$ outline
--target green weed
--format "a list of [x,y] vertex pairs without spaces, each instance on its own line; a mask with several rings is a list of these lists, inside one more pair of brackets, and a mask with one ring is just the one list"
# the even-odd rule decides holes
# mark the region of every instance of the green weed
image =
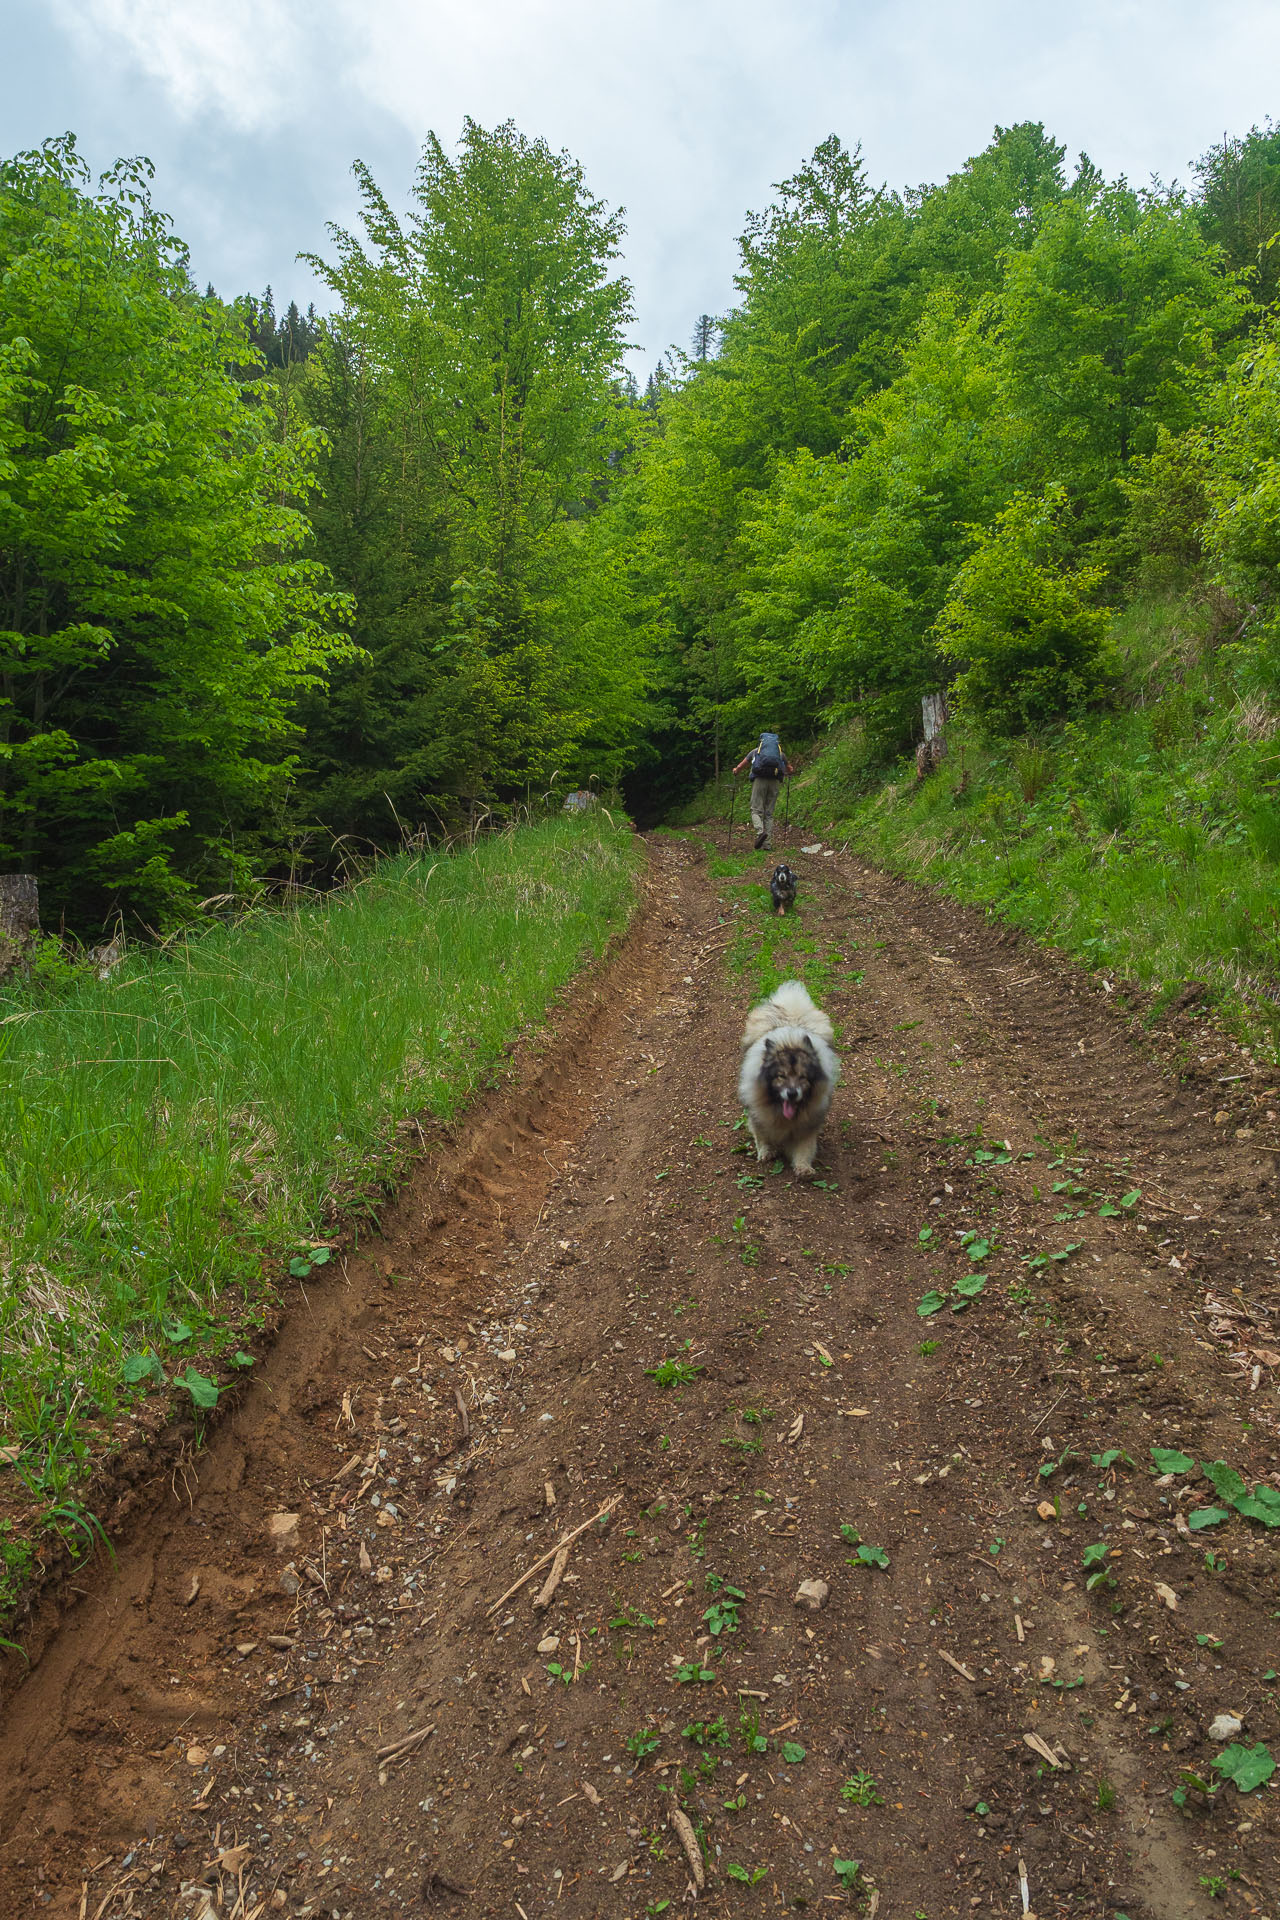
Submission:
[[884,1804],[876,1779],[868,1772],[860,1770],[846,1779],[840,1790],[841,1799],[849,1803],[862,1807]]

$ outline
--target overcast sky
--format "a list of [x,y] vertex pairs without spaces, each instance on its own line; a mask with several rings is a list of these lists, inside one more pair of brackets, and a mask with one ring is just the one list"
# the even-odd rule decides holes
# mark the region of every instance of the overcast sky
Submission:
[[49,0],[0,0],[0,147],[7,153],[71,128],[95,168],[123,153],[147,153],[157,165],[156,196],[192,249],[195,275],[228,295],[272,284],[279,304],[318,293],[296,251],[325,251],[324,222],[353,216],[352,159],[366,160],[394,204],[401,204],[426,130],[453,144],[465,114],[489,126],[508,118],[583,162],[592,190],[627,211],[626,269],[635,283],[637,366],[642,372],[671,341],[687,347],[695,316],[729,306],[741,219],[830,132],[862,145],[872,176],[899,185],[942,178],[988,142],[994,125],[1040,118],[1073,155],[1083,147],[1110,176],[1188,178],[1188,163],[1226,130],[1242,132],[1280,107],[1280,4],[1262,0],[878,0],[652,0],[644,6],[604,0]]

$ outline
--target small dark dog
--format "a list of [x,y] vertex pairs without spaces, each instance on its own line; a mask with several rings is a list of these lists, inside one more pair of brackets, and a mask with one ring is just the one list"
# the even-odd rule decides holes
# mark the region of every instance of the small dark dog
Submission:
[[794,907],[797,890],[797,881],[794,872],[785,864],[779,864],[774,870],[769,883],[769,888],[777,915],[782,915]]

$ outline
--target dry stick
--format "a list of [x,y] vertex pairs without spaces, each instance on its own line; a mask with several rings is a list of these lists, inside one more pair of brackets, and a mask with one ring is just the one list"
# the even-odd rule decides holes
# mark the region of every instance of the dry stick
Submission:
[[471,1427],[468,1411],[461,1390],[455,1386],[455,1398],[462,1425],[462,1440],[466,1440],[470,1437]]
[[407,1754],[436,1730],[436,1722],[428,1726],[414,1730],[407,1735],[377,1750],[376,1757],[380,1762]]
[[965,1679],[972,1683],[976,1682],[976,1677],[971,1670],[948,1652],[942,1649],[937,1649],[940,1658]]
[[570,1551],[570,1545],[566,1544],[560,1547],[555,1556],[546,1582],[534,1599],[533,1605],[536,1610],[542,1610],[548,1607],[566,1569]]
[[569,1545],[591,1526],[608,1517],[620,1503],[623,1496],[619,1492],[596,1513],[573,1530],[532,1564],[492,1605],[487,1611],[489,1616],[496,1612],[565,1547]]
[[1035,1424],[1031,1430],[1034,1434],[1048,1420],[1051,1415],[1067,1396],[1071,1388],[1067,1388],[1053,1405]]
[[697,1835],[689,1818],[679,1807],[671,1807],[669,1814],[669,1820],[679,1838],[688,1860],[695,1887],[700,1891],[705,1887],[705,1871]]

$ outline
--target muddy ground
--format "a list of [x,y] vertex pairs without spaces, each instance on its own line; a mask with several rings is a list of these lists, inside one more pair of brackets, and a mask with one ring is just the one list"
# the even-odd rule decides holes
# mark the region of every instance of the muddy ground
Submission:
[[[96,1570],[7,1704],[0,1742],[0,1915],[264,1915],[644,1916],[685,1906],[694,1883],[678,1829],[684,1811],[710,1914],[847,1907],[888,1920],[1007,1915],[1174,1920],[1217,1912],[1280,1918],[1280,1792],[1215,1784],[1224,1712],[1280,1757],[1280,1533],[1242,1516],[1191,1525],[1217,1498],[1198,1470],[1158,1479],[1153,1445],[1278,1485],[1277,1082],[1185,1012],[1179,1068],[1158,1057],[1115,986],[998,931],[977,914],[841,856],[796,853],[801,911],[783,930],[766,917],[761,856],[728,873],[700,838],[659,835],[640,918],[606,970],[584,981],[538,1058],[406,1187],[394,1209],[309,1288],[232,1419]],[[733,1091],[739,1029],[775,937],[777,962],[806,980],[837,1021],[845,1072],[812,1187],[750,1158]],[[988,1276],[959,1313],[956,1281]]]

